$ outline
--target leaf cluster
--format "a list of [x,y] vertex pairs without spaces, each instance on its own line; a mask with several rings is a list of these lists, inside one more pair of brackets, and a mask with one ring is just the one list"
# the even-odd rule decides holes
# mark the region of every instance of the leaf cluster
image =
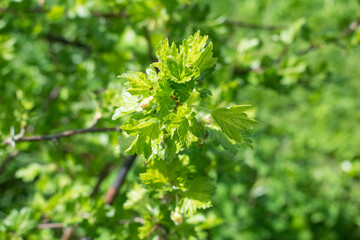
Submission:
[[[160,42],[156,50],[156,54],[158,61],[151,64],[146,73],[132,72],[123,74],[119,77],[125,80],[124,85],[127,91],[118,102],[119,108],[115,109],[114,119],[130,114],[128,119],[121,128],[126,134],[136,136],[130,147],[125,151],[129,154],[143,155],[147,164],[147,169],[140,177],[143,183],[152,191],[160,192],[174,196],[175,202],[173,212],[185,216],[191,216],[200,208],[207,208],[211,206],[211,197],[214,187],[206,172],[196,169],[203,159],[199,159],[192,151],[200,151],[210,130],[221,132],[222,137],[214,139],[224,145],[229,144],[236,149],[236,143],[245,143],[243,134],[252,129],[256,122],[248,117],[246,113],[250,106],[234,106],[212,110],[200,107],[210,112],[213,119],[213,123],[207,124],[203,123],[198,117],[197,105],[188,104],[188,100],[196,91],[198,98],[211,91],[197,87],[212,75],[217,59],[213,57],[213,46],[211,42],[207,44],[208,36],[201,36],[199,31],[189,37],[178,47],[174,42],[170,46],[167,38]],[[174,222],[179,224],[181,217],[173,217]]]

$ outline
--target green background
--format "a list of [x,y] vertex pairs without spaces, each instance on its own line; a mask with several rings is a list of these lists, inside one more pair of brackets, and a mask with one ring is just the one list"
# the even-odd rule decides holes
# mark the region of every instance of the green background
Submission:
[[[360,67],[360,2],[355,0],[224,0],[220,1],[154,0],[135,1],[117,0],[102,1],[98,0],[1,0],[0,5],[0,137],[2,141],[11,137],[11,128],[17,135],[23,128],[26,136],[52,134],[68,130],[90,128],[96,121],[96,127],[118,127],[122,121],[111,121],[115,101],[120,92],[121,82],[116,76],[127,71],[144,71],[154,60],[154,50],[158,42],[165,38],[178,43],[198,30],[207,35],[214,45],[214,54],[218,61],[213,78],[204,85],[211,90],[213,96],[204,101],[210,108],[249,103],[255,106],[249,114],[259,122],[252,135],[254,150],[242,145],[236,156],[208,141],[207,147],[212,168],[209,173],[216,184],[212,208],[200,211],[182,227],[177,226],[174,231],[180,233],[168,239],[360,239],[360,225]],[[139,174],[144,171],[143,160],[138,158],[113,206],[107,206],[102,200],[124,158],[123,152],[131,142],[117,131],[77,135],[50,141],[1,144],[0,149],[0,207],[0,239],[60,239],[63,229],[37,229],[38,224],[49,222],[61,223],[66,226],[79,225],[72,239],[139,239],[142,224],[132,220],[136,216],[141,217],[141,211],[129,202],[129,193],[136,191],[140,185]],[[94,197],[89,197],[104,166],[109,167],[109,174]],[[145,238],[158,239],[159,235],[151,234]]]

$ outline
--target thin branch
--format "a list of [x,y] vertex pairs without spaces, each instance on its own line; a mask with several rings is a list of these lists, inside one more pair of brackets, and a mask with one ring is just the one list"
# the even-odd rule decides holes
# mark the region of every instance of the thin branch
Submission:
[[37,229],[51,229],[64,228],[64,225],[61,223],[45,223],[37,225]]
[[48,35],[46,35],[45,38],[47,40],[50,42],[57,42],[66,45],[74,46],[80,48],[81,48],[87,51],[87,52],[91,52],[91,46],[89,46],[83,43],[76,41],[68,40],[62,37],[57,36],[50,34]]
[[117,195],[119,191],[119,190],[123,184],[128,173],[136,158],[136,155],[132,155],[132,156],[127,157],[124,162],[124,163],[118,172],[118,173],[112,185],[105,195],[105,202],[110,205],[112,204]]
[[5,144],[9,144],[12,142],[10,141],[19,142],[40,141],[55,140],[61,138],[70,136],[78,134],[90,133],[103,132],[107,132],[112,131],[121,132],[121,131],[120,127],[115,127],[111,128],[95,128],[79,129],[67,131],[51,135],[28,136],[17,138],[15,137],[6,139],[1,143]]
[[167,234],[163,226],[159,223],[158,223],[154,225],[146,235],[146,239],[147,238],[156,230],[160,230],[161,236],[160,234],[160,239],[164,239],[164,240],[168,239]]
[[61,240],[69,240],[74,232],[76,231],[78,225],[76,224],[71,227],[66,229],[65,230],[62,236],[61,235]]
[[159,228],[159,224],[155,224],[146,235],[145,237],[148,238],[155,230]]
[[272,31],[281,30],[285,28],[286,28],[286,26],[278,25],[267,25],[252,23],[249,22],[237,21],[228,20],[224,22],[226,25],[235,27],[251,29],[258,30],[263,30]]

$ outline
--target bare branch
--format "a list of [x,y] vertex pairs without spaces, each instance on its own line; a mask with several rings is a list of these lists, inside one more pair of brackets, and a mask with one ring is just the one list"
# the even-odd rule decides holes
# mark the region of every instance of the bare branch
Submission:
[[5,144],[9,144],[12,142],[10,141],[19,142],[40,141],[55,140],[61,138],[70,136],[78,134],[90,133],[103,132],[108,132],[112,131],[121,132],[121,131],[120,127],[115,127],[111,128],[95,128],[79,129],[67,131],[51,135],[28,136],[18,138],[15,136],[12,138],[5,139],[2,143]]
[[136,155],[133,155],[126,158],[116,177],[116,178],[113,182],[112,186],[110,188],[107,192],[105,196],[105,200],[107,204],[111,205],[116,197],[119,191],[119,190],[123,184],[128,173],[136,158]]
[[155,224],[146,235],[145,237],[148,238],[155,230],[159,228],[159,224]]
[[53,229],[60,228],[64,228],[64,225],[61,223],[45,223],[37,225],[37,228],[40,229]]
[[59,36],[55,36],[55,35],[50,34],[45,36],[45,39],[50,42],[57,42],[66,45],[74,46],[80,48],[81,48],[87,51],[87,52],[91,52],[91,46],[85,44],[78,41],[69,40]]
[[71,227],[66,229],[65,228],[63,235],[61,236],[61,240],[69,240],[74,232],[76,231],[78,225],[76,224]]

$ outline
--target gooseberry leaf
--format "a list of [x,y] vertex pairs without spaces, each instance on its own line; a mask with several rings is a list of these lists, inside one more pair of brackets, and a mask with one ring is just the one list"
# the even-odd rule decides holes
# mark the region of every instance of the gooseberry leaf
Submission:
[[215,145],[221,145],[224,149],[229,151],[230,152],[235,155],[238,151],[238,146],[237,146],[235,141],[231,140],[219,129],[210,128],[209,131],[209,136],[213,141]]
[[248,131],[252,129],[256,125],[256,121],[254,119],[250,119],[245,112],[252,107],[249,105],[236,105],[238,106],[233,106],[225,108],[219,108],[212,111],[211,114],[214,119],[221,129],[223,133],[227,135],[229,138],[241,143],[243,142],[243,131]]
[[180,203],[180,212],[188,216],[192,216],[196,213],[197,209],[204,209],[208,208],[212,206],[211,201],[211,197],[215,189],[214,185],[213,185],[209,179],[205,177],[199,176],[192,180],[186,184],[189,186],[188,190],[183,193],[183,198]]
[[160,142],[160,133],[161,133],[159,125],[157,122],[150,119],[151,120],[140,122],[142,121],[133,120],[123,125],[121,129],[130,135],[136,135],[136,138],[129,148],[125,151],[131,155],[135,154],[139,155],[143,154],[146,159],[149,158],[152,153],[153,146]]
[[145,74],[140,72],[131,72],[120,75],[120,78],[124,78],[127,79],[130,86],[127,89],[128,92],[133,95],[142,95],[146,96],[150,95],[150,91],[153,87],[152,84],[148,78],[149,77]]
[[113,114],[112,119],[113,120],[117,119],[125,115],[135,112],[138,108],[139,106],[137,97],[133,96],[127,92],[125,92],[120,96],[115,104],[115,106],[117,106],[119,107],[115,109],[115,113]]

